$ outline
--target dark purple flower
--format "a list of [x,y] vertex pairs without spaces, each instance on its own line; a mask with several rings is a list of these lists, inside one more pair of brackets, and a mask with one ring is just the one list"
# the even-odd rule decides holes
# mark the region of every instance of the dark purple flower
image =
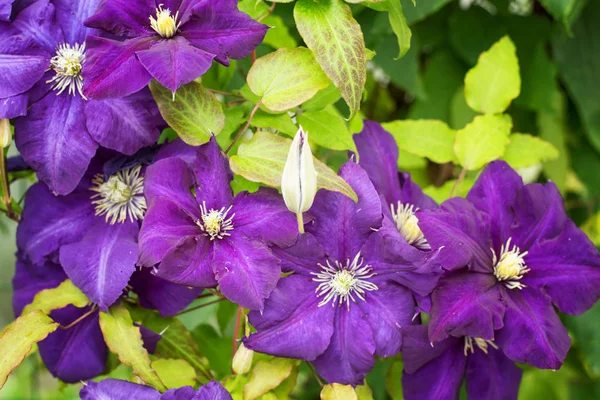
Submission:
[[426,325],[408,327],[404,332],[403,352],[404,372],[402,378],[403,395],[406,400],[437,399],[458,400],[462,382],[466,381],[467,398],[472,399],[494,399],[513,400],[517,399],[522,372],[496,345],[493,341],[463,337],[459,338],[451,337],[432,345],[429,342]]
[[83,400],[99,400],[103,399],[118,400],[130,400],[134,399],[139,400],[231,400],[232,398],[225,388],[217,381],[212,381],[202,386],[196,391],[190,386],[174,389],[170,389],[161,395],[157,390],[151,387],[117,379],[105,379],[99,382],[88,381],[80,391],[80,398]]
[[437,207],[436,203],[428,196],[424,194],[419,186],[412,182],[409,173],[398,172],[398,148],[394,139],[390,133],[384,130],[380,124],[373,121],[365,120],[363,129],[360,134],[354,135],[354,139],[360,158],[360,165],[364,168],[376,189],[381,196],[382,205],[385,218],[383,225],[387,227],[395,227],[408,243],[422,250],[426,250],[430,248],[418,225],[418,220],[415,214],[417,210],[425,210]]
[[99,0],[38,0],[19,11],[11,22],[0,22],[0,118],[15,118],[16,144],[26,161],[37,173],[39,178],[50,187],[52,192],[59,194],[68,194],[75,188],[85,172],[99,145],[127,154],[132,154],[142,147],[155,143],[160,134],[161,117],[148,89],[120,99],[108,100],[88,100],[83,96],[82,87],[87,73],[86,54],[87,36],[94,31],[84,26],[83,21],[95,10]]
[[180,141],[173,142],[159,152],[157,161],[146,172],[145,196],[148,202],[148,212],[142,224],[139,240],[140,250],[139,261],[141,265],[149,267],[157,266],[155,274],[174,283],[201,288],[219,286],[222,293],[231,300],[247,308],[262,309],[263,302],[273,290],[281,273],[279,261],[270,251],[268,244],[291,246],[297,239],[297,225],[295,215],[289,212],[277,191],[263,188],[252,194],[245,192],[238,194],[234,199],[230,183],[232,176],[227,161],[214,139],[198,148],[183,145]]
[[441,208],[418,213],[419,224],[432,247],[440,249],[440,262],[449,271],[432,294],[432,316],[429,326],[430,341],[437,342],[449,336],[458,337],[469,336],[495,342],[511,360],[544,368],[559,369],[570,346],[570,338],[552,306],[568,314],[579,314],[590,308],[600,297],[600,257],[595,247],[582,231],[567,217],[560,194],[553,183],[524,185],[520,177],[505,162],[495,161],[485,169],[466,199],[454,198],[443,203]]
[[192,81],[205,73],[211,65],[213,59],[225,66],[229,66],[229,58],[241,59],[247,56],[262,42],[268,27],[257,22],[237,9],[237,0],[102,0],[95,14],[86,21],[87,26],[100,29],[125,38],[124,42],[92,36],[88,41],[89,51],[89,72],[84,88],[86,95],[98,99],[127,96],[145,87],[153,78],[174,92],[181,86]]
[[10,18],[12,10],[12,3],[14,3],[14,0],[0,0],[0,21],[8,21]]
[[431,261],[436,252],[423,252],[407,244],[396,231],[382,228],[382,208],[379,196],[364,170],[354,162],[347,162],[340,170],[340,176],[346,180],[358,195],[358,204],[339,193],[324,191],[319,192],[310,211],[315,221],[306,225],[306,233],[301,235],[295,245],[286,249],[274,249],[275,255],[281,259],[283,272],[293,274],[281,279],[267,301],[263,312],[250,312],[250,319],[257,332],[244,341],[249,349],[282,357],[297,358],[313,362],[318,372],[328,381],[349,384],[359,384],[375,362],[374,356],[388,357],[397,353],[402,343],[401,328],[411,324],[415,313],[414,293],[427,296],[435,286],[437,279],[435,272],[438,266]]

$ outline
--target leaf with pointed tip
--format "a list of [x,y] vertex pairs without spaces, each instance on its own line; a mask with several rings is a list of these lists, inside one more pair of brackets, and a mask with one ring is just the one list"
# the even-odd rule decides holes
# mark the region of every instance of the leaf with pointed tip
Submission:
[[456,159],[453,148],[455,137],[455,132],[447,126],[444,122],[435,120],[399,120],[382,124],[383,128],[390,132],[393,136],[399,148],[415,155],[428,158],[437,163],[445,163],[455,161]]
[[322,110],[314,111],[308,111],[299,115],[296,120],[308,134],[309,139],[323,147],[334,150],[350,150],[357,153],[356,147],[344,120],[332,105]]
[[502,114],[500,115],[486,115],[478,116],[463,129],[457,131],[454,149],[456,155],[461,165],[468,170],[476,170],[481,168],[487,163],[501,157],[504,153],[506,147],[509,142],[509,137],[512,126],[512,121],[509,115]]
[[90,301],[84,293],[72,283],[72,281],[67,279],[56,288],[46,289],[41,291],[36,294],[32,302],[23,309],[22,315],[25,315],[34,310],[39,310],[48,315],[52,310],[59,309],[71,304],[79,308],[85,307]]
[[196,374],[194,369],[187,361],[180,359],[160,359],[152,361],[151,365],[167,388],[171,389],[186,386],[193,386],[196,381]]
[[258,361],[254,366],[250,374],[249,380],[244,387],[243,392],[245,400],[253,400],[263,395],[279,386],[284,380],[290,376],[295,363],[293,359],[277,358]]
[[550,143],[537,137],[527,134],[515,133],[509,136],[510,143],[507,146],[502,159],[506,161],[515,169],[527,167],[558,158],[559,154],[558,150]]

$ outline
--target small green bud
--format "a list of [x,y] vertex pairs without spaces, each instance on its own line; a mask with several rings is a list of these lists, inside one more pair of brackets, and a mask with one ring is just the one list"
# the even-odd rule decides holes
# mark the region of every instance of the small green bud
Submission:
[[237,374],[244,374],[250,371],[252,364],[253,357],[254,351],[245,348],[244,344],[242,343],[237,350],[233,358],[232,365],[233,371]]

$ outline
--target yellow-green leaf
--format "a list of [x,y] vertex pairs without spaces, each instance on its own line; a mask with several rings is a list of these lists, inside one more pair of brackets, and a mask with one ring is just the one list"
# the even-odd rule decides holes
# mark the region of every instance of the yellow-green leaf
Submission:
[[476,66],[469,71],[465,78],[465,95],[467,103],[473,110],[486,114],[501,113],[506,110],[512,101],[520,95],[521,81],[518,61],[515,46],[509,37],[505,36],[497,42],[487,51],[480,55]]
[[364,385],[357,386],[355,387],[355,391],[358,400],[373,400],[373,392],[371,388],[365,383]]
[[[292,142],[290,139],[279,136],[266,132],[257,132],[251,140],[243,143],[239,146],[238,153],[230,158],[230,166],[233,172],[253,182],[260,182],[273,187],[280,187],[281,179],[288,152]],[[318,188],[339,192],[357,201],[357,196],[353,189],[327,165],[315,158],[314,163],[318,173],[317,182]]]
[[382,124],[383,127],[393,135],[399,148],[415,155],[428,158],[437,163],[447,163],[455,160],[454,149],[455,132],[448,125],[441,121],[433,120],[399,120]]
[[454,147],[455,153],[461,165],[468,170],[476,170],[482,168],[486,163],[499,158],[504,154],[506,146],[509,142],[509,137],[512,126],[512,121],[509,115],[488,115],[478,116],[464,128],[456,132],[456,139]]
[[153,80],[149,86],[163,118],[177,133],[182,140],[188,144],[195,146],[207,143],[213,134],[218,135],[222,130],[225,124],[225,118],[221,104],[209,90],[205,88],[199,83],[194,81],[179,88],[174,97],[171,91]]
[[442,186],[438,187],[432,185],[427,187],[422,191],[429,196],[439,204],[448,199],[452,197],[466,197],[469,191],[475,183],[474,179],[470,177],[465,177],[462,181],[457,183],[457,180],[450,180],[445,182]]
[[316,111],[309,111],[302,114],[297,117],[297,122],[303,127],[304,131],[308,133],[309,139],[323,147],[335,150],[351,150],[357,152],[355,144],[343,118],[342,118],[332,105],[322,110]]
[[389,21],[393,31],[397,37],[399,49],[399,56],[395,59],[398,59],[405,55],[410,48],[412,33],[409,27],[403,11],[401,1],[397,0],[381,0],[377,1],[372,1],[371,4],[365,4],[371,8],[380,11],[387,11],[389,14]]
[[340,91],[342,96],[350,108],[351,117],[359,110],[366,79],[366,49],[363,34],[360,26],[353,17],[350,7],[339,0],[299,0],[294,9],[294,15],[297,28],[305,42],[315,55],[316,59],[325,73]]
[[152,368],[150,359],[147,350],[144,348],[139,327],[134,326],[128,310],[124,306],[112,306],[107,313],[100,312],[100,326],[106,343],[109,349],[118,356],[119,360],[124,364],[130,366],[133,370],[134,374],[147,384],[152,386],[162,392],[166,391],[167,388],[156,373]]
[[281,132],[293,137],[298,129],[292,120],[292,119],[287,113],[279,114],[271,114],[258,110],[255,114],[251,122],[251,126],[268,129],[273,128],[280,132]]
[[357,394],[351,385],[343,385],[336,383],[328,385],[324,386],[321,392],[320,396],[321,400],[358,400]]
[[50,313],[51,310],[59,309],[71,304],[79,308],[86,306],[89,302],[89,300],[86,295],[69,280],[64,280],[57,288],[46,289],[41,291],[36,294],[32,302],[23,309],[22,316],[34,310],[39,310],[46,314]]
[[260,98],[265,107],[275,112],[284,111],[297,106],[313,97],[318,91],[327,87],[331,83],[316,62],[311,51],[302,47],[292,49],[280,49],[256,60],[249,72],[247,78],[248,85],[252,92]]
[[506,161],[515,169],[527,167],[558,158],[559,154],[558,150],[550,143],[539,138],[528,134],[514,133],[509,138],[510,142],[507,146],[504,154],[502,158]]
[[151,366],[156,372],[161,380],[168,389],[178,388],[184,386],[193,386],[195,383],[196,374],[194,368],[184,360],[178,359],[159,359],[151,362]]
[[279,358],[273,358],[269,360],[262,360],[256,363],[252,370],[248,381],[243,390],[244,400],[253,400],[263,395],[279,386],[285,379],[289,377],[292,371],[295,361],[291,359]]
[[4,385],[9,375],[25,358],[31,350],[34,344],[44,339],[58,328],[59,324],[54,322],[53,320],[40,310],[35,310],[18,318],[6,328],[0,337],[0,389]]

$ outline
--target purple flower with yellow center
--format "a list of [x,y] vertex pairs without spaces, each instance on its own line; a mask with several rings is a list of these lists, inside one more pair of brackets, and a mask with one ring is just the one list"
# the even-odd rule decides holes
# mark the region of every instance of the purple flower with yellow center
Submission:
[[16,145],[26,161],[37,173],[40,180],[47,184],[53,193],[68,194],[78,185],[99,145],[130,155],[142,148],[156,142],[160,134],[160,126],[164,123],[148,89],[120,99],[106,100],[90,100],[83,95],[82,88],[86,78],[88,59],[86,50],[88,37],[94,30],[84,27],[83,22],[97,7],[99,0],[38,0],[21,9],[23,2],[17,2],[19,9],[11,22],[0,22],[0,114],[0,118],[15,118]]
[[121,41],[97,37],[88,39],[89,57],[89,72],[84,87],[85,93],[92,98],[122,97],[136,92],[145,87],[153,78],[172,91],[204,74],[212,64],[213,59],[225,66],[229,66],[229,58],[240,59],[245,58],[262,42],[268,27],[258,23],[237,9],[237,0],[102,0],[95,14],[86,21],[87,26],[100,29],[125,39]]
[[231,400],[232,398],[225,388],[217,381],[212,381],[202,386],[198,390],[194,390],[191,386],[187,386],[175,389],[170,389],[161,395],[157,390],[151,387],[117,379],[105,379],[99,382],[88,381],[80,391],[80,398],[83,400],[96,400],[100,399],[121,400],[129,400],[133,399],[140,400]]
[[522,372],[498,347],[495,342],[467,336],[458,338],[451,337],[430,345],[426,325],[408,327],[404,332],[404,340],[402,348],[402,357],[404,364],[402,379],[403,396],[406,400],[439,399],[458,400],[461,387],[465,380],[468,399],[517,399]]
[[375,363],[375,356],[386,357],[396,354],[402,345],[401,329],[411,324],[415,313],[415,294],[426,297],[436,285],[438,265],[434,263],[435,252],[423,252],[406,243],[395,229],[382,228],[382,206],[377,192],[363,169],[353,162],[347,162],[340,170],[340,176],[345,179],[358,195],[358,203],[338,193],[323,191],[319,192],[310,211],[315,220],[306,225],[306,233],[299,236],[297,243],[289,248],[272,250],[282,263],[283,272],[290,275],[282,278],[266,303],[263,312],[250,312],[250,321],[257,331],[243,342],[248,349],[281,357],[297,358],[312,362],[318,371],[327,381],[358,385]]
[[[162,149],[158,156],[159,160],[149,167],[146,174],[145,192],[148,208],[139,236],[140,266],[154,267],[156,275],[172,282],[188,286],[203,288],[219,286],[222,293],[230,300],[250,309],[262,309],[263,303],[275,286],[281,273],[279,260],[271,253],[270,245],[290,246],[295,243],[297,236],[297,225],[295,215],[289,212],[276,190],[263,188],[252,194],[243,192],[234,197],[230,184],[233,177],[226,158],[213,138],[208,144],[195,148],[185,145],[180,141],[174,142]],[[182,147],[186,149],[183,156],[176,150]]]
[[513,361],[532,365],[541,368],[558,369],[564,360],[570,345],[570,339],[553,306],[567,314],[580,314],[590,308],[600,297],[600,255],[590,240],[566,215],[561,197],[554,183],[524,185],[518,174],[502,161],[491,162],[482,173],[466,199],[454,198],[443,203],[440,208],[418,213],[419,224],[432,248],[440,249],[440,263],[448,271],[432,294],[431,320],[429,324],[429,340],[434,343],[449,337],[471,336],[485,340],[492,340]]

